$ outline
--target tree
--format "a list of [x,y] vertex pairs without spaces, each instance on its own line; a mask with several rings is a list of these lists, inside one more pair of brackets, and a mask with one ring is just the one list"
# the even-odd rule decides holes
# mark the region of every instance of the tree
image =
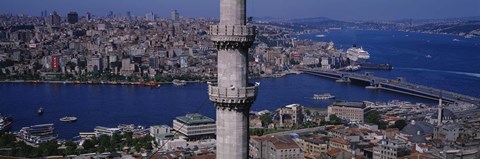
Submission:
[[58,155],[60,154],[58,150],[59,145],[58,145],[56,140],[49,140],[51,141],[44,142],[40,144],[38,148],[41,156],[45,156]]
[[140,152],[141,148],[140,145],[136,144],[134,147],[134,148],[136,152]]
[[268,126],[272,121],[272,117],[268,114],[264,114],[260,116],[260,119],[263,127],[268,127]]
[[402,119],[403,120],[398,120],[394,123],[393,127],[395,128],[399,128],[397,129],[402,130],[407,124],[407,122],[406,121]]
[[306,115],[311,115],[311,111],[309,109],[305,109],[305,111],[304,111]]
[[66,155],[74,155],[76,151],[77,147],[77,144],[71,141],[67,141],[65,144],[66,147],[65,152]]
[[329,116],[329,120],[331,124],[336,125],[341,123],[341,119],[337,116],[334,114],[333,114]]
[[385,129],[387,127],[387,123],[381,119],[381,117],[380,112],[379,112],[375,110],[374,110],[370,112],[366,115],[365,120],[366,123],[372,123],[378,125],[379,129]]
[[112,149],[122,148],[121,147],[121,140],[122,138],[120,134],[118,133],[114,133],[111,138],[111,142],[110,144]]
[[71,70],[75,70],[75,68],[77,65],[77,64],[70,61],[68,62],[67,62],[66,66],[70,68]]
[[95,147],[95,144],[91,141],[93,140],[88,139],[84,141],[82,145],[87,152],[93,152]]
[[381,119],[380,114],[379,112],[374,110],[374,111],[369,112],[366,116],[365,118],[365,122],[370,123],[375,123],[375,124]]

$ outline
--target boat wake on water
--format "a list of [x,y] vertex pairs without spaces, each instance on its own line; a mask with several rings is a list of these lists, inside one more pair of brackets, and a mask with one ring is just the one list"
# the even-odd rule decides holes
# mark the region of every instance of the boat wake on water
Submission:
[[398,67],[394,68],[397,69],[409,70],[420,71],[434,72],[445,73],[456,74],[470,76],[480,78],[480,73],[463,72],[455,71],[438,70],[427,69],[423,68],[397,68]]

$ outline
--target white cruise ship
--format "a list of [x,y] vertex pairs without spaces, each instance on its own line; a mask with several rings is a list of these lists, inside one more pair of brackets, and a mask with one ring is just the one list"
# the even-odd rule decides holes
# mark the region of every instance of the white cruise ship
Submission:
[[354,45],[350,48],[347,51],[347,57],[353,62],[357,64],[359,63],[363,63],[364,62],[370,58],[370,56],[368,52],[362,49],[364,48],[361,47],[359,48]]

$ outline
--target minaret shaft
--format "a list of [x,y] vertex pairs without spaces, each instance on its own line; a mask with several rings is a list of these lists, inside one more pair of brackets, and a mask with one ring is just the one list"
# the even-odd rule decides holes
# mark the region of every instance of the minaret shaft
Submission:
[[246,23],[246,1],[244,0],[220,0],[220,25],[245,25]]
[[216,159],[244,159],[248,158],[249,122],[249,111],[252,104],[255,101],[257,92],[257,85],[248,84],[248,50],[255,38],[255,27],[247,27],[246,22],[246,0],[220,0],[220,21],[219,25],[212,25],[210,29],[210,35],[218,50],[218,74],[217,78],[218,83],[213,83],[209,85],[209,97],[216,107],[217,127]]

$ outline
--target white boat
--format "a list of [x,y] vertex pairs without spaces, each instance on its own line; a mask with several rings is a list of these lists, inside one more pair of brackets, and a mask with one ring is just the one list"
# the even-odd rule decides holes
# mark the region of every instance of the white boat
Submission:
[[316,37],[321,38],[323,38],[327,36],[323,34],[318,34],[320,35],[316,35]]
[[470,34],[467,35],[463,38],[468,39],[475,37],[474,36]]
[[41,106],[37,111],[38,116],[39,115],[43,115],[44,111],[44,110]]
[[360,70],[360,65],[350,65],[348,66],[347,66],[343,69],[346,71],[356,71]]
[[188,83],[184,80],[180,80],[176,79],[172,81],[173,84],[177,86],[183,86],[187,84]]
[[357,45],[353,45],[353,47],[349,48],[347,51],[347,57],[354,63],[362,63],[369,59],[370,57],[369,53],[366,51],[361,47],[359,48],[355,46]]
[[60,118],[60,121],[63,122],[73,122],[77,120],[77,117],[71,116],[67,116]]
[[457,42],[461,41],[458,39],[453,39],[452,41]]
[[430,55],[426,55],[426,58],[432,58],[432,56]]
[[313,99],[318,100],[323,100],[332,99],[336,97],[334,96],[329,93],[324,93],[326,94],[314,94]]

